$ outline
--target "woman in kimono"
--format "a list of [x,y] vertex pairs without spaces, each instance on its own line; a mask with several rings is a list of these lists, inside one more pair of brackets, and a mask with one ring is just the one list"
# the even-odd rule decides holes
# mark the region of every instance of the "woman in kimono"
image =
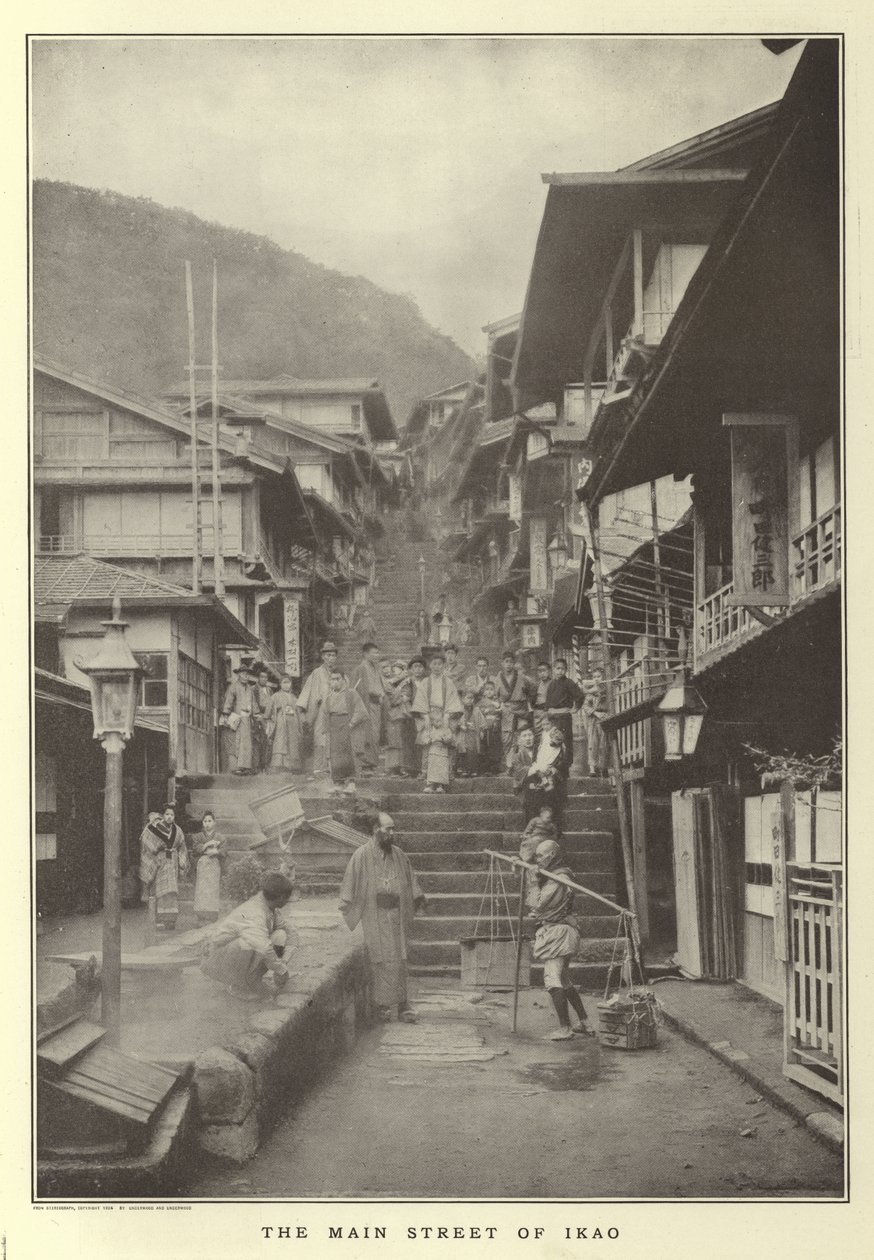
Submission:
[[220,888],[225,842],[224,837],[217,832],[215,816],[210,809],[203,813],[201,831],[191,838],[193,856],[196,860],[195,877],[194,910],[200,924],[214,922],[220,915]]
[[279,690],[272,695],[265,714],[267,735],[272,739],[272,744],[269,771],[273,773],[289,772],[301,773],[303,768],[300,725],[297,707],[297,699],[292,690],[292,679],[287,673],[281,676]]
[[139,875],[144,887],[144,900],[150,900],[153,895],[156,901],[156,924],[170,931],[175,928],[178,915],[178,877],[188,871],[188,853],[182,829],[175,824],[175,806],[167,804],[162,815],[152,813],[140,839],[141,855]]

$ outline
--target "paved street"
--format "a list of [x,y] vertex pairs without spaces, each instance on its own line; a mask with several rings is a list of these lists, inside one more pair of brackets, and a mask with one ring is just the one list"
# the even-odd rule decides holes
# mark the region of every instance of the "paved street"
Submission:
[[354,1050],[285,1118],[246,1168],[206,1170],[187,1193],[205,1197],[517,1198],[706,1197],[825,1197],[841,1193],[842,1162],[785,1114],[758,1100],[753,1090],[705,1052],[662,1026],[657,1049],[633,1054],[607,1050],[587,1038],[557,1044],[544,1039],[555,1025],[546,994],[540,989],[521,994],[519,1034],[510,1034],[511,996],[497,993],[478,1003],[456,988],[430,986],[417,999],[422,1021],[415,1029],[392,1024],[367,1031]]

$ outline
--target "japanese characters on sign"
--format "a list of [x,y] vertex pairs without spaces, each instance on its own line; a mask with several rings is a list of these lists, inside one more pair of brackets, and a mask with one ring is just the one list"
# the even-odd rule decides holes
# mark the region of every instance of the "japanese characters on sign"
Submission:
[[726,602],[733,606],[779,607],[789,603],[788,451],[787,443],[794,434],[793,421],[788,417],[731,414],[723,417],[723,423],[731,427],[733,551],[733,593],[726,597]]
[[300,677],[301,673],[300,646],[300,605],[298,600],[284,595],[284,626],[285,648],[285,664],[287,673],[293,677]]
[[529,529],[530,564],[530,588],[533,593],[546,593],[548,589],[547,546],[547,522],[545,517],[535,517],[530,520]]

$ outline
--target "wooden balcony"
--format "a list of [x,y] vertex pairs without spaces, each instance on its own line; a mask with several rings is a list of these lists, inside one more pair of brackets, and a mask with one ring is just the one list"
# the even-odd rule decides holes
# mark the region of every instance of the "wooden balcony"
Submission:
[[[186,557],[192,554],[192,538],[190,533],[178,535],[168,534],[123,535],[87,534],[42,535],[38,537],[38,552],[53,554],[75,554],[84,553],[94,556],[121,557]],[[241,538],[224,533],[224,551],[226,555],[239,552],[241,548]],[[208,555],[212,547],[212,526],[204,526],[202,530],[203,552]]]
[[[791,578],[791,601],[789,607],[767,608],[761,610],[773,619],[791,615],[793,607],[813,592],[827,588],[839,581],[841,572],[841,509],[838,505],[822,515],[792,539],[790,550]],[[746,609],[729,605],[726,598],[734,592],[733,582],[729,582],[696,606],[695,669],[702,669],[732,644],[761,634],[766,627]]]
[[792,597],[794,602],[815,590],[821,589],[836,581],[841,574],[841,508],[839,504],[822,515],[803,530],[792,542]]
[[[618,674],[614,682],[614,699],[617,713],[625,712],[663,692],[667,678],[667,665],[659,658],[647,656],[634,661]],[[653,718],[643,718],[627,725],[619,727],[617,731],[621,765],[625,768],[647,768],[653,764]]]

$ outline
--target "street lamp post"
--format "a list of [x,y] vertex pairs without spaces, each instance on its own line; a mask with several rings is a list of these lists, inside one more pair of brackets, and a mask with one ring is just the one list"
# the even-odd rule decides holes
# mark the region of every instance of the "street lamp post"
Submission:
[[122,761],[124,745],[134,732],[140,667],[126,640],[127,623],[122,621],[120,599],[113,600],[113,619],[101,623],[106,631],[97,655],[90,662],[78,664],[90,683],[95,738],[100,740],[106,754],[104,813],[104,910],[101,979],[102,1001],[102,1022],[107,1031],[106,1043],[118,1047],[120,1040],[121,1008],[121,903]]
[[421,553],[417,562],[419,574],[420,590],[420,608],[424,608],[425,602],[425,574],[426,562],[424,557]]

